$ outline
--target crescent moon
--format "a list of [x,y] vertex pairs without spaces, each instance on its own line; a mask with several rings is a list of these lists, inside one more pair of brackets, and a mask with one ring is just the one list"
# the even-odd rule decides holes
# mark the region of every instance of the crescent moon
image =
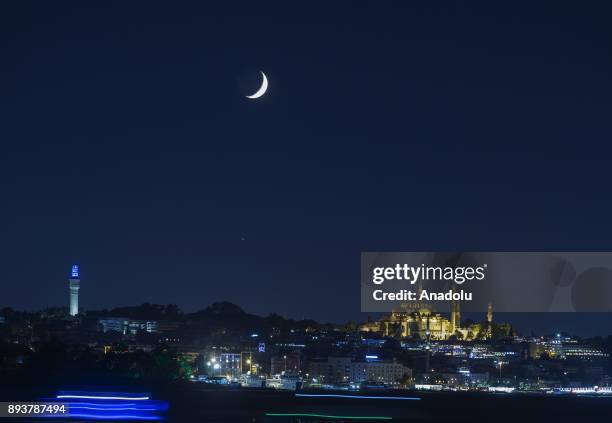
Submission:
[[246,97],[250,99],[256,99],[264,95],[266,92],[268,88],[268,80],[264,72],[260,71],[262,75],[262,84],[258,91],[251,95]]

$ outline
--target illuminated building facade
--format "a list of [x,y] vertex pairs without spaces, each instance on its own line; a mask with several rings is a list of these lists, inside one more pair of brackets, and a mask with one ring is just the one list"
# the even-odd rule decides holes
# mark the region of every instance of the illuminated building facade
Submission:
[[218,357],[217,364],[219,365],[214,368],[218,371],[217,374],[219,376],[223,376],[229,379],[235,379],[239,377],[242,373],[242,358],[241,354],[231,353],[221,353]]
[[139,320],[117,317],[111,317],[98,320],[99,327],[102,332],[114,331],[126,335],[135,335],[140,331],[144,331],[150,333],[154,333],[158,332],[158,325],[157,321],[151,320]]
[[534,345],[536,350],[536,355],[545,354],[552,358],[561,359],[575,359],[585,361],[592,361],[608,359],[609,355],[606,351],[598,347],[591,345],[579,343],[578,339],[563,335],[557,334],[556,336],[550,337],[542,337],[536,340]]
[[396,383],[406,377],[412,378],[412,370],[395,361],[369,361],[367,360],[363,362],[355,362],[351,363],[349,380],[353,383],[369,382],[369,381],[388,384]]
[[427,339],[432,340],[448,340],[451,336],[455,336],[459,339],[466,340],[491,338],[491,330],[493,318],[493,310],[490,304],[487,314],[487,325],[475,323],[466,328],[461,326],[460,302],[452,301],[451,306],[450,319],[438,313],[434,312],[429,304],[422,303],[415,306],[401,306],[407,311],[394,311],[375,322],[368,322],[360,326],[361,331],[378,333],[386,337]]
[[609,354],[599,348],[587,345],[567,345],[563,347],[563,357],[567,359],[571,358],[575,358],[583,360],[602,359],[607,359],[609,356]]
[[412,378],[412,370],[395,361],[384,361],[376,359],[368,359],[361,361],[354,361],[349,357],[329,357],[324,361],[313,361],[309,363],[309,376],[311,380],[316,383],[350,383],[373,382],[389,384],[393,384],[406,377]]

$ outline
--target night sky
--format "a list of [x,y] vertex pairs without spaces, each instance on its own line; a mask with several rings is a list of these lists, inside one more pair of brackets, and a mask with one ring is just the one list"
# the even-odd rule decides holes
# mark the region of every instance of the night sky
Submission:
[[[367,317],[359,312],[360,251],[489,250],[612,250],[612,190],[610,164],[612,125],[612,6],[579,2],[476,3],[408,2],[233,2],[222,10],[206,3],[104,2],[21,2],[0,3],[0,304],[28,310],[68,305],[67,278],[72,262],[82,265],[81,306],[91,309],[152,302],[175,303],[189,312],[223,299],[237,303],[250,312],[339,322]],[[543,331],[566,329],[586,334],[611,334],[612,318],[589,315],[512,317],[519,328]],[[259,87],[259,69],[271,80],[268,94],[256,101],[245,99]]]

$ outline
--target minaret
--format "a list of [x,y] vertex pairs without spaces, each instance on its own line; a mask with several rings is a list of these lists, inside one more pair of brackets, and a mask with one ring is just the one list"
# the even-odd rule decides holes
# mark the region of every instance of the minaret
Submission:
[[[461,327],[460,306],[460,301],[451,300],[450,315],[451,327],[451,331],[453,335]],[[454,287],[452,287],[451,290],[454,294],[455,290]]]
[[73,264],[71,271],[71,275],[69,279],[70,301],[70,308],[69,312],[70,316],[76,316],[79,311],[78,302],[80,283],[79,267],[77,264]]
[[461,321],[460,302],[458,301],[456,302],[455,303],[454,316],[455,326],[455,330],[461,328]]
[[491,302],[489,302],[488,307],[486,318],[487,318],[487,338],[490,339],[492,338],[492,332],[493,312],[493,307]]

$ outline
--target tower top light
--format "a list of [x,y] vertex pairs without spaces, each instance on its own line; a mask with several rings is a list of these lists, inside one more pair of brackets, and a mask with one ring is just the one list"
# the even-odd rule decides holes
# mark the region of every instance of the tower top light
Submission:
[[71,270],[71,279],[78,279],[80,278],[79,273],[79,265],[77,264],[73,264]]

